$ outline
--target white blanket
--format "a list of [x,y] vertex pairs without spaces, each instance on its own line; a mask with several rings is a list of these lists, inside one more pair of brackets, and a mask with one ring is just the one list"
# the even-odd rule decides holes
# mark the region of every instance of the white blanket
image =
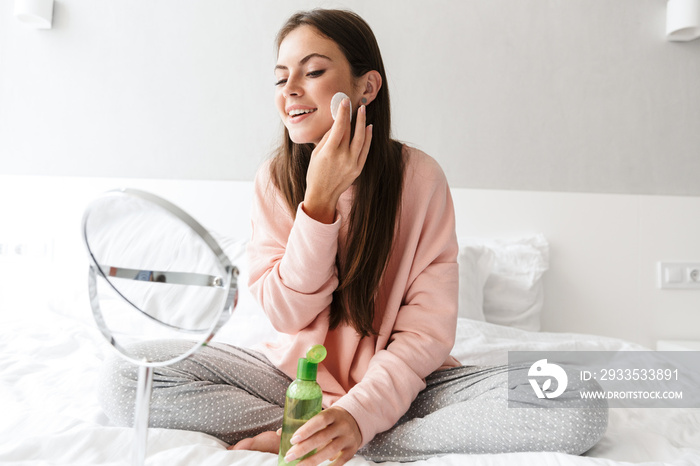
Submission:
[[[133,429],[112,426],[102,412],[96,397],[97,372],[103,359],[111,349],[93,324],[86,298],[80,304],[43,306],[28,304],[16,305],[0,314],[0,464],[27,465],[113,465],[129,463]],[[418,465],[616,465],[631,464],[700,465],[700,410],[660,409],[618,409],[611,410],[609,429],[601,442],[585,455],[580,457],[554,453],[521,453],[490,455],[448,455],[414,463]],[[507,350],[632,350],[645,348],[624,341],[587,335],[527,332],[485,323],[461,319],[459,323],[458,338],[453,354],[464,364],[493,364],[506,362]],[[253,452],[228,451],[224,442],[202,433],[161,429],[150,429],[147,465],[276,465],[275,455]],[[257,342],[271,330],[263,315],[243,309],[246,303],[241,303],[241,307],[216,339],[230,343],[249,345]],[[357,466],[375,464],[357,456],[348,464]]]

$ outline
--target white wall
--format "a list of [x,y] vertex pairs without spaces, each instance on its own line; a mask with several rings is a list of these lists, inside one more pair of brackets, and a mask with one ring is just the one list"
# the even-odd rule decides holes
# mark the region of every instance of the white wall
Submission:
[[[167,180],[251,180],[258,165],[274,145],[281,125],[272,106],[274,53],[273,38],[291,12],[316,6],[346,6],[361,14],[375,30],[388,68],[396,136],[427,151],[441,163],[453,188],[469,188],[460,217],[464,233],[499,235],[515,230],[544,232],[552,243],[552,270],[547,276],[546,329],[610,334],[649,344],[660,338],[700,338],[700,292],[656,290],[652,268],[657,260],[699,261],[700,135],[700,40],[674,44],[664,39],[665,0],[442,0],[322,1],[255,0],[56,0],[53,30],[30,30],[12,18],[13,1],[0,2],[0,175],[31,175],[21,195],[5,190],[0,203],[0,243],[28,234],[40,242],[47,233],[68,230],[90,192],[115,185],[123,178],[145,178],[144,184],[177,192]],[[243,228],[223,185],[182,181],[184,190],[174,198],[189,212],[218,205],[221,215],[206,225],[225,230]],[[64,196],[74,199],[70,213],[50,208]],[[34,175],[61,175],[64,179],[46,178],[37,182]],[[73,191],[73,186],[92,186],[91,191]],[[99,181],[76,177],[118,177]],[[576,246],[583,230],[590,236]]]
[[363,15],[376,32],[388,69],[396,136],[426,150],[444,166],[452,186],[520,190],[700,195],[700,41],[672,44],[664,39],[665,0],[475,0],[465,1],[387,0],[377,1],[199,0],[56,0],[53,30],[31,31],[12,17],[13,1],[0,2],[0,173],[203,179],[248,180],[275,142],[280,126],[272,105],[275,32],[293,11],[321,5],[349,7]]

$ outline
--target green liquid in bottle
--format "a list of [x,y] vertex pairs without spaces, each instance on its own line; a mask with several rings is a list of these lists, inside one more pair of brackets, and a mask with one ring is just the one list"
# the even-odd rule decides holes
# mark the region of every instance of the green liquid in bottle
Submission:
[[291,447],[290,441],[297,429],[312,417],[320,412],[322,407],[322,398],[306,399],[299,399],[286,397],[285,403],[284,422],[282,430],[278,465],[295,465],[303,459],[313,454],[316,451],[313,451],[303,457],[296,460],[290,463],[285,462],[284,458]]

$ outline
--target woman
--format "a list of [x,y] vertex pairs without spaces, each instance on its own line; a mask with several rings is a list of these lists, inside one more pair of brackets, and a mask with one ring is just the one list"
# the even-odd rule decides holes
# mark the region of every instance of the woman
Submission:
[[[457,247],[452,200],[445,176],[436,162],[425,154],[391,139],[387,79],[377,43],[369,26],[354,13],[336,10],[314,10],[293,15],[278,34],[275,104],[285,127],[284,139],[275,156],[257,172],[252,218],[253,232],[250,244],[251,289],[282,338],[259,348],[263,354],[224,345],[208,345],[189,359],[157,373],[152,402],[151,425],[205,431],[234,445],[230,448],[277,451],[285,391],[296,372],[296,362],[312,344],[324,343],[329,355],[319,369],[318,381],[324,392],[324,410],[297,431],[286,459],[290,461],[317,450],[299,466],[315,465],[332,458],[340,466],[358,452],[375,461],[411,461],[445,453],[492,453],[510,451],[553,450],[580,454],[597,442],[607,426],[606,409],[511,409],[507,403],[507,367],[463,367],[450,355],[456,332],[458,290]],[[101,390],[106,412],[119,423],[130,423],[129,397],[133,395],[135,370],[113,359]],[[347,94],[335,120],[330,113],[330,101],[338,90]]]

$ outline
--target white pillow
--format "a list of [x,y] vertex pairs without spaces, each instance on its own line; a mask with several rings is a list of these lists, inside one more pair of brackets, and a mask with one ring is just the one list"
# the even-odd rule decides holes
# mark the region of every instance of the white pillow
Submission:
[[459,273],[459,295],[458,316],[479,321],[485,321],[483,306],[484,298],[484,287],[487,279],[492,269],[495,257],[492,250],[482,244],[473,244],[465,239],[463,245],[461,239],[458,259]]
[[[540,330],[540,317],[544,300],[542,276],[549,266],[549,247],[546,239],[541,233],[531,236],[514,239],[499,239],[487,240],[472,238],[460,238],[460,252],[458,260],[460,269],[460,316],[502,325],[533,331]],[[482,310],[479,314],[478,304],[480,300],[478,286],[483,283],[483,292]],[[488,256],[490,251],[492,257],[489,265]],[[480,247],[486,251],[480,252]]]

